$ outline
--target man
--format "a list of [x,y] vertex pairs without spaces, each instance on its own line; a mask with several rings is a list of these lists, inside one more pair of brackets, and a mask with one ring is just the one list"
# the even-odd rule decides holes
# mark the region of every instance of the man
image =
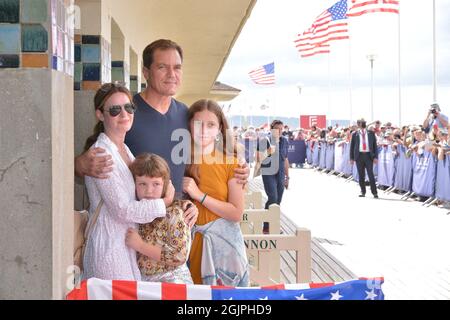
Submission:
[[436,103],[431,104],[431,105],[426,118],[423,123],[423,126],[425,133],[429,133],[430,129],[440,130],[445,129],[449,125],[448,121],[448,117],[442,113],[440,107],[437,103]]
[[356,162],[359,176],[359,183],[361,190],[359,197],[365,197],[366,192],[365,179],[365,175],[366,169],[368,174],[372,195],[373,193],[374,198],[378,198],[377,189],[373,169],[373,165],[378,163],[378,150],[375,136],[373,132],[367,130],[366,120],[360,119],[358,123],[359,130],[355,131],[352,136],[350,147],[350,161],[352,165]]
[[[261,172],[265,191],[268,197],[268,199],[265,205],[265,209],[268,209],[271,204],[276,204],[280,205],[285,188],[287,189],[289,185],[289,179],[288,142],[287,138],[282,136],[283,124],[280,120],[274,120],[270,126],[272,134],[270,137],[259,140],[257,146],[257,162],[261,162]],[[266,152],[267,156],[264,158]]]
[[[171,40],[160,39],[147,46],[143,53],[143,73],[147,83],[147,88],[142,92],[134,96],[134,103],[137,107],[132,128],[127,134],[125,142],[135,156],[144,152],[158,154],[168,162],[171,172],[171,179],[179,198],[182,194],[182,180],[184,175],[185,163],[175,164],[171,156],[172,151],[178,141],[171,141],[172,132],[177,129],[183,129],[188,130],[188,109],[186,105],[173,98],[181,84],[183,72],[182,73],[183,52],[180,46]],[[111,155],[101,155],[106,151],[97,147],[86,152],[75,159],[75,170],[77,175],[81,177],[86,175],[102,179],[108,178],[108,173],[112,171]],[[235,169],[235,176],[241,184],[246,184],[249,170],[246,164],[242,168]]]
[[285,124],[284,129],[282,133],[283,137],[287,138],[289,140],[293,140],[293,133],[290,129],[288,125],[286,125]]

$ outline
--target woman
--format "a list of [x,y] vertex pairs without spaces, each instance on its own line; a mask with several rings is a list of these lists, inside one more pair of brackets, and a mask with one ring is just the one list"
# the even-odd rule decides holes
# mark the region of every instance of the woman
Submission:
[[190,270],[195,284],[242,286],[249,286],[248,263],[244,243],[239,223],[241,220],[244,209],[244,190],[234,176],[234,170],[238,165],[235,146],[229,145],[233,138],[227,135],[228,125],[222,110],[216,102],[209,100],[199,100],[190,107],[188,116],[192,140],[191,164],[186,167],[186,176],[183,182],[183,191],[192,198],[199,209],[197,224],[193,231],[195,235],[191,249],[190,258]]
[[124,86],[113,84],[104,84],[97,92],[94,99],[96,117],[99,121],[94,130],[94,135],[88,138],[84,150],[94,147],[100,147],[104,149],[111,155],[115,165],[108,179],[85,178],[86,185],[90,201],[90,218],[100,204],[101,210],[87,243],[84,259],[84,271],[83,278],[88,279],[93,277],[108,280],[134,280],[139,281],[141,277],[136,258],[136,252],[125,245],[125,238],[128,228],[137,228],[137,223],[148,223],[159,217],[166,216],[166,206],[172,202],[174,194],[174,188],[171,184],[164,200],[160,199],[136,201],[134,179],[128,167],[135,158],[124,142],[126,133],[130,130],[134,119],[135,106],[133,104],[130,92]]

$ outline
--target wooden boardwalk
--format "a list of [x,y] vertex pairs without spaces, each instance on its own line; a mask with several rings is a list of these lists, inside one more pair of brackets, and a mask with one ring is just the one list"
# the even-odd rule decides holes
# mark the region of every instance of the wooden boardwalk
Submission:
[[[379,191],[379,199],[375,200],[370,195],[365,198],[359,198],[359,185],[355,182],[346,183],[344,179],[307,169],[290,169],[291,185],[283,197],[282,208],[285,215],[297,225],[310,229],[318,243],[359,277],[384,277],[383,291],[387,300],[394,299],[409,300],[435,299],[450,300],[450,256],[448,248],[450,241],[450,217],[445,209],[435,207],[425,208],[418,202],[413,200],[403,201],[400,195],[394,193],[388,194]],[[322,239],[336,239],[339,243]]]
[[[311,243],[311,270],[312,282],[320,283],[339,282],[358,278],[357,276],[345,266],[341,262],[322,246],[322,243],[334,245],[341,245],[337,242],[313,237]],[[284,283],[296,283],[296,267],[295,252],[289,251],[281,252],[280,261],[281,281]],[[281,232],[284,234],[294,234],[297,227],[281,210]],[[249,184],[248,190],[252,192],[257,191],[262,191],[264,201],[266,201],[263,185],[261,179],[252,179]],[[315,230],[311,230],[312,234]]]

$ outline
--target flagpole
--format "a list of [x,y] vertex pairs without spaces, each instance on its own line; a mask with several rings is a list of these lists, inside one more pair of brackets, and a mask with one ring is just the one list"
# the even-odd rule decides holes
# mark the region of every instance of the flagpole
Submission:
[[433,0],[433,102],[437,102],[437,81],[436,62],[436,4],[435,0]]
[[398,84],[399,108],[398,112],[399,114],[399,126],[401,129],[402,123],[402,95],[401,84],[402,86],[401,77],[401,20],[400,15],[401,13],[399,9],[398,18],[398,71]]
[[[328,102],[327,119],[327,123],[328,121],[328,119],[330,119],[331,101],[331,64],[330,53],[328,53]],[[328,126],[328,122],[327,124],[327,128]]]
[[351,30],[350,26],[348,30],[349,34],[348,44],[349,52],[349,96],[350,116],[350,125],[352,124],[353,120],[353,113],[352,94],[352,80],[353,82],[352,75],[352,58],[351,50],[352,52],[351,37]]

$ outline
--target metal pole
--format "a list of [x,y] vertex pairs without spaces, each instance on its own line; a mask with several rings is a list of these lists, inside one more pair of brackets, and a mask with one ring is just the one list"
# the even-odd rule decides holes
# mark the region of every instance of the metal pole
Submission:
[[[353,113],[352,94],[352,68],[351,49],[351,37],[350,37],[348,42],[349,44],[349,97],[350,115],[350,125],[352,124],[353,120]],[[349,31],[350,33],[350,28]]]
[[401,85],[402,87],[401,70],[401,29],[400,16],[401,12],[399,12],[398,17],[398,64],[399,72],[398,76],[399,104],[399,111],[398,109],[399,115],[399,126],[401,129],[402,125],[402,92]]
[[435,0],[433,0],[433,102],[437,102],[437,81],[436,62],[436,4]]
[[374,120],[374,101],[373,88],[374,86],[373,75],[374,57],[372,56],[370,57],[371,67],[371,122],[375,121]]
[[374,71],[373,73],[374,65],[374,61],[376,57],[376,54],[369,54],[365,57],[370,61],[371,65],[371,122],[375,121],[374,120],[374,93],[373,95],[374,87]]

